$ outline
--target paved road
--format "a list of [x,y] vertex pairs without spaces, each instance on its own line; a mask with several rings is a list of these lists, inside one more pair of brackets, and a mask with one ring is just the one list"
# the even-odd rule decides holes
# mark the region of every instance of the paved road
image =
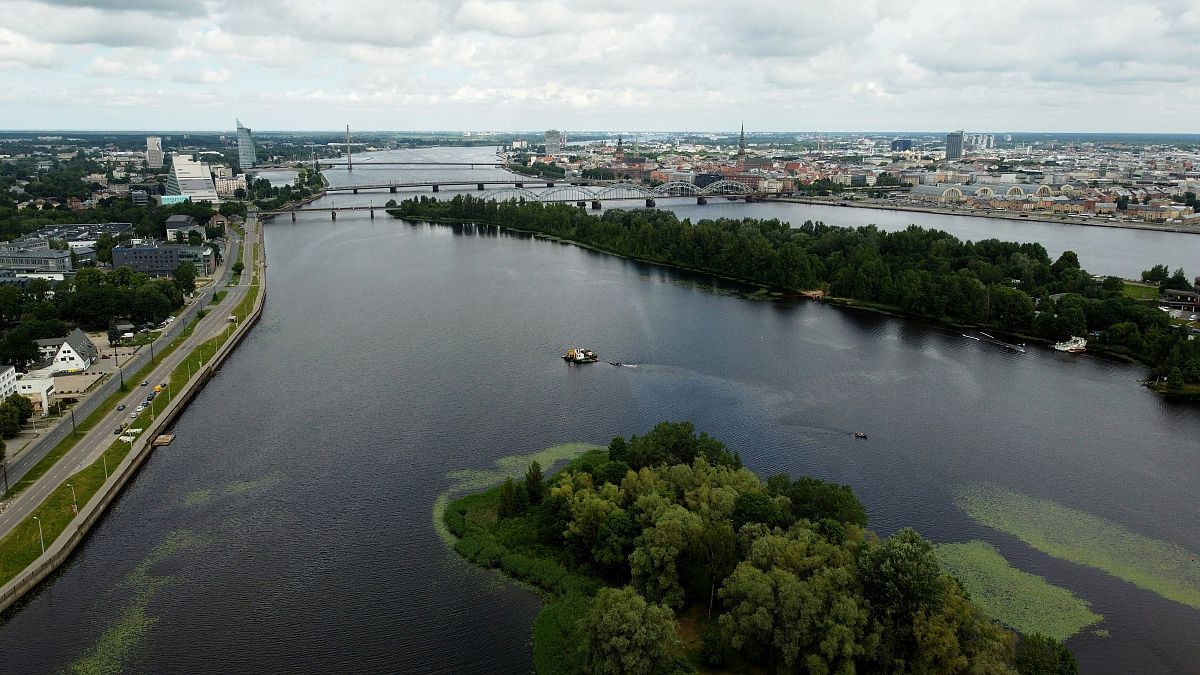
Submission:
[[[42,501],[73,474],[99,458],[115,439],[114,429],[125,422],[133,423],[130,415],[135,407],[145,399],[154,384],[167,382],[170,375],[198,345],[227,330],[229,312],[245,297],[253,277],[252,248],[259,235],[249,229],[243,245],[246,270],[237,286],[227,286],[236,256],[227,256],[225,274],[210,288],[228,291],[220,304],[215,306],[206,305],[211,293],[201,293],[200,301],[174,321],[168,334],[173,335],[181,331],[198,309],[206,307],[210,310],[187,339],[165,359],[159,359],[158,364],[147,378],[150,386],[142,387],[139,382],[128,382],[131,391],[119,402],[127,406],[125,411],[112,410],[86,434],[48,471],[33,484],[12,500],[0,517],[0,537],[4,536],[35,510]],[[23,475],[63,437],[71,432],[69,417],[59,428],[42,437],[43,446],[37,456],[32,446],[19,459],[28,459],[18,475]],[[84,404],[78,406],[77,421],[81,421],[110,395],[101,389],[89,396],[90,409],[84,410]],[[142,365],[136,358],[121,366],[129,372],[136,372]],[[119,380],[111,379],[105,384],[116,390],[119,386]],[[14,468],[10,465],[9,473],[10,483],[14,481]],[[149,360],[149,352],[143,355],[143,363]],[[235,234],[232,246],[239,244]],[[159,342],[164,345],[168,342],[160,338]]]

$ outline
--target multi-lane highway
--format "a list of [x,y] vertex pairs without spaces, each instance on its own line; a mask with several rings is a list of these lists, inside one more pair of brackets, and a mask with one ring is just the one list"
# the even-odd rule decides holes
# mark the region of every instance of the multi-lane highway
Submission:
[[[234,234],[226,258],[225,271],[217,281],[197,296],[197,300],[171,324],[158,344],[165,345],[183,330],[201,308],[208,310],[190,335],[167,357],[158,359],[155,368],[146,378],[147,386],[141,386],[141,382],[128,382],[130,390],[120,401],[126,410],[113,409],[76,442],[74,446],[34,483],[10,501],[0,517],[0,537],[4,536],[35,510],[42,501],[73,474],[96,460],[117,439],[113,431],[124,423],[134,423],[130,415],[137,405],[146,399],[154,384],[168,382],[171,373],[202,343],[229,329],[228,314],[245,297],[254,275],[253,249],[260,235],[254,231],[254,223],[249,222],[244,242]],[[63,420],[11,463],[9,469],[10,482],[17,480],[41,459],[64,437],[71,433],[70,420]],[[118,379],[112,378],[77,407],[77,421],[85,418],[119,388]],[[229,286],[232,265],[236,258],[234,252],[239,245],[243,247],[246,269],[236,286]],[[147,351],[129,360],[124,367],[127,373],[137,372],[151,357]],[[218,305],[209,305],[212,294],[219,290],[227,290],[226,294]],[[148,412],[137,419],[148,417]]]

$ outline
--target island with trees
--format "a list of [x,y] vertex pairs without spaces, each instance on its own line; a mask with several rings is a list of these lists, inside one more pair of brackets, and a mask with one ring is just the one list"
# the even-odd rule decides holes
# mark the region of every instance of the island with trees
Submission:
[[1074,673],[1076,660],[1060,642],[1042,635],[1018,636],[986,617],[957,581],[943,572],[931,544],[910,528],[882,539],[866,529],[867,513],[850,488],[809,477],[774,476],[765,483],[743,466],[739,455],[686,422],[663,422],[645,435],[614,439],[607,448],[584,453],[548,480],[535,461],[522,478],[451,502],[442,516],[458,553],[475,564],[494,569],[544,590],[550,597],[533,626],[535,667],[538,673],[676,673],[707,672]]
[[[1082,269],[1076,253],[1068,251],[1052,262],[1044,246],[989,239],[966,243],[945,232],[914,226],[888,233],[873,226],[841,227],[808,221],[797,228],[776,219],[680,220],[672,212],[649,209],[614,209],[595,216],[571,205],[486,200],[460,194],[447,201],[424,197],[388,202],[388,214],[410,221],[483,224],[558,238],[631,259],[686,269],[793,292],[823,290],[831,301],[953,324],[981,326],[1032,339],[1059,341],[1074,336],[1089,336],[1089,348],[1149,366],[1160,381],[1159,390],[1178,395],[1200,395],[1200,343],[1190,337],[1188,327],[1159,310],[1154,298],[1136,298],[1119,277],[1095,277]],[[1188,282],[1186,274],[1180,269],[1160,283],[1160,291]],[[1146,272],[1156,281],[1162,274],[1157,268]]]

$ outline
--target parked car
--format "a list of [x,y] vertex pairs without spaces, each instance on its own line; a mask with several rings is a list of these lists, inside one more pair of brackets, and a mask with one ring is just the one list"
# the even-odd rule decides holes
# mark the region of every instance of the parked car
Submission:
[[121,426],[117,426],[114,431],[114,435],[119,435],[122,433],[123,429]]
[[137,418],[137,417],[140,412],[140,410],[139,410],[130,414],[130,419]]
[[120,404],[116,407],[118,411],[123,411],[128,407],[124,404]]

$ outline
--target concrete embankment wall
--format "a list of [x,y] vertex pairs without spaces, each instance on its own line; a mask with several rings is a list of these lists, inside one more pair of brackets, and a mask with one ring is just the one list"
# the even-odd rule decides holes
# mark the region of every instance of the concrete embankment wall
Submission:
[[131,452],[117,465],[96,494],[81,509],[78,515],[57,538],[46,548],[45,553],[0,589],[0,613],[8,608],[66,562],[94,525],[98,523],[108,507],[116,500],[121,491],[154,450],[152,443],[157,436],[164,433],[260,318],[266,294],[265,254],[260,237],[259,248],[260,253],[256,267],[260,282],[259,293],[248,315],[203,368],[196,372],[175,398],[171,400],[158,418],[148,426],[135,442]]

